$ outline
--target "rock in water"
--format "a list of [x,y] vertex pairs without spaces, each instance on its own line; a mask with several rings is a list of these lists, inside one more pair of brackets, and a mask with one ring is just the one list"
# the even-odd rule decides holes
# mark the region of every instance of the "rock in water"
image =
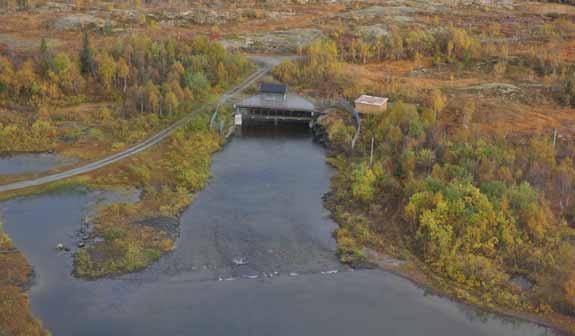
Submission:
[[242,257],[236,257],[231,261],[236,265],[244,265],[248,264],[246,258]]

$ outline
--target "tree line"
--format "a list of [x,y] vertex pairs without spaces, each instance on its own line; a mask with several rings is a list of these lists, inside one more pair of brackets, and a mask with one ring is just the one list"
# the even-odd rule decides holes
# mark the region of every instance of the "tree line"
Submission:
[[[20,122],[2,125],[0,120],[0,132],[3,136],[0,142],[0,151],[21,151],[25,149],[43,150],[52,145],[58,132],[54,130],[53,121],[76,116],[62,116],[58,114],[58,107],[71,106],[86,102],[112,101],[115,106],[113,111],[105,109],[96,117],[100,123],[110,124],[116,134],[125,138],[130,131],[141,126],[148,128],[148,123],[158,125],[160,120],[170,120],[184,111],[188,111],[195,105],[209,99],[211,95],[219,93],[240,79],[253,67],[247,60],[238,54],[229,53],[219,44],[203,36],[184,41],[171,38],[156,40],[144,35],[137,34],[117,39],[107,48],[96,48],[87,32],[83,36],[82,47],[76,53],[52,50],[43,39],[36,57],[11,59],[0,55],[0,106],[12,111],[19,111]],[[149,120],[144,122],[137,121],[133,118]]]
[[126,109],[126,113],[156,113],[161,116],[165,114],[174,114],[181,103],[205,98],[213,88],[224,88],[247,72],[250,66],[248,62],[239,55],[227,53],[222,46],[203,37],[198,37],[186,43],[174,39],[154,40],[143,35],[133,35],[127,38],[117,40],[113,48],[96,50],[91,44],[88,33],[84,33],[82,48],[76,56],[65,52],[52,52],[43,39],[38,57],[15,63],[6,57],[0,57],[0,96],[10,103],[30,106],[36,108],[44,104],[66,105],[71,101],[84,98],[99,99],[110,97],[123,102],[134,109]]
[[464,29],[451,26],[432,30],[415,29],[405,32],[394,29],[378,36],[372,36],[364,34],[353,35],[336,32],[331,36],[336,42],[342,59],[350,63],[364,64],[389,60],[411,59],[416,60],[424,56],[433,57],[435,63],[462,61],[467,62],[479,55],[481,45],[478,39]]
[[532,27],[526,32],[519,32],[517,38],[528,41],[530,47],[512,56],[510,43],[496,40],[506,37],[501,33],[501,27],[496,24],[491,25],[482,33],[486,36],[477,36],[468,30],[454,26],[440,27],[431,30],[415,29],[408,31],[402,31],[392,28],[387,33],[376,36],[365,33],[345,33],[341,31],[335,31],[329,34],[327,38],[318,40],[299,51],[304,57],[297,62],[286,62],[275,69],[275,75],[285,82],[294,83],[304,78],[306,82],[314,83],[332,92],[339,90],[356,93],[341,73],[342,63],[367,64],[393,60],[414,60],[416,66],[424,59],[430,59],[435,66],[452,65],[463,68],[481,63],[498,77],[504,76],[510,66],[523,68],[526,73],[543,78],[550,83],[549,96],[561,104],[575,107],[575,67],[556,50],[566,41],[575,38],[575,23],[560,17],[551,22]]
[[393,31],[389,33],[375,38],[349,35],[336,32],[325,38],[316,40],[306,47],[300,50],[301,58],[296,62],[286,62],[275,68],[274,73],[276,77],[285,82],[294,84],[300,81],[314,84],[329,91],[341,94],[344,90],[351,91],[347,86],[349,82],[341,72],[342,62],[360,64],[375,63],[390,60],[397,60],[406,59],[417,60],[423,57],[433,57],[434,64],[453,63],[470,64],[481,57],[481,44],[478,39],[462,28],[449,27],[435,32],[420,30],[415,30],[408,32]]

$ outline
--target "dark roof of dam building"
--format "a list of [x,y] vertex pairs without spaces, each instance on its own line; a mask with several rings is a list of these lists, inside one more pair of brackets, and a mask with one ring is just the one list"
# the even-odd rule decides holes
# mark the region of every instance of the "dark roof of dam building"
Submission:
[[281,84],[270,83],[266,82],[261,82],[259,88],[261,93],[279,94],[283,95],[287,94],[288,89],[287,85]]
[[276,97],[278,96],[263,93],[247,98],[234,105],[239,108],[257,108],[266,109],[287,110],[296,111],[317,112],[314,104],[306,99],[298,95],[289,93],[284,96]]

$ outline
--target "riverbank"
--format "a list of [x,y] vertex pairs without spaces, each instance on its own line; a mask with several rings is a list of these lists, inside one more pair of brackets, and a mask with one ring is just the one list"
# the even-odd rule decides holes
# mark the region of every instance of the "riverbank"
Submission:
[[93,229],[89,234],[101,238],[100,242],[89,244],[75,254],[75,268],[74,272],[77,276],[91,279],[117,275],[141,270],[174,248],[174,242],[177,236],[165,228],[152,225],[154,218],[161,217],[170,218],[174,221],[179,221],[179,215],[193,200],[193,194],[204,187],[210,175],[211,155],[220,148],[220,137],[206,128],[206,118],[199,116],[192,125],[178,131],[168,141],[144,155],[139,155],[132,159],[118,171],[111,173],[105,169],[92,183],[92,187],[127,186],[136,186],[142,190],[140,201],[132,204],[124,203],[113,203],[100,209],[90,223]]
[[[136,186],[142,190],[141,198],[135,203],[124,202],[107,204],[94,210],[96,215],[88,223],[91,230],[78,240],[78,247],[74,247],[74,274],[79,277],[93,279],[113,276],[142,270],[173,249],[177,234],[180,214],[193,200],[192,194],[202,189],[209,177],[211,155],[220,148],[220,136],[207,128],[208,114],[199,113],[191,124],[176,132],[169,140],[150,150],[120,163],[115,164],[95,173],[84,175],[38,187],[3,193],[0,197],[1,201],[81,185],[90,189],[123,190]],[[0,250],[10,250],[10,253],[0,253],[0,291],[4,300],[0,303],[0,319],[0,329],[11,335],[49,335],[40,322],[31,315],[26,294],[33,272],[24,255],[11,244],[7,236],[2,231],[0,238]],[[155,226],[153,220],[159,217],[169,218],[175,227]]]
[[42,328],[42,323],[31,314],[29,304],[28,297],[26,293],[30,286],[33,278],[33,272],[32,268],[22,253],[17,250],[3,230],[1,221],[0,223],[0,270],[4,270],[0,274],[0,334],[6,335],[47,336],[51,334]]
[[[373,241],[367,242],[357,235],[351,234],[346,230],[340,227],[334,234],[338,243],[338,256],[341,262],[357,270],[368,269],[377,269],[391,273],[404,279],[425,290],[425,292],[469,305],[479,310],[535,324],[558,332],[562,335],[575,335],[575,323],[569,318],[557,313],[550,313],[534,314],[527,311],[521,311],[500,306],[491,302],[484,302],[485,298],[481,292],[472,291],[457,283],[446,279],[433,273],[422,263],[405,251],[395,249],[395,253],[390,253],[388,248],[391,243],[384,240],[379,243],[388,245],[386,247],[374,246]],[[326,207],[332,211],[335,207],[326,200]]]
[[431,294],[463,302],[483,311],[535,324],[560,333],[560,335],[573,335],[575,328],[573,321],[559,314],[544,315],[543,319],[540,315],[516,311],[488,304],[481,303],[481,293],[473,293],[471,297],[468,291],[460,286],[453,282],[447,282],[443,279],[425,271],[424,267],[411,264],[407,264],[399,267],[394,262],[396,259],[382,255],[378,255],[366,259],[375,265],[380,269],[394,274],[403,278],[422,288]]
[[[220,146],[219,136],[207,128],[207,115],[199,115],[192,124],[175,133],[168,141],[149,151],[91,174],[84,175],[34,188],[2,193],[2,201],[80,185],[96,190],[124,190],[136,186],[142,190],[141,198],[135,203],[122,202],[108,204],[93,210],[96,215],[87,222],[89,228],[78,241],[76,246],[64,246],[65,250],[70,248],[74,251],[74,275],[83,278],[94,279],[113,276],[142,270],[173,249],[179,228],[179,215],[193,200],[192,194],[202,189],[208,179],[211,156]],[[8,331],[8,335],[49,335],[40,322],[33,317],[28,305],[26,292],[33,272],[24,255],[10,243],[7,236],[2,232],[0,238],[0,250],[9,250],[11,253],[0,253],[0,290],[2,299],[0,305],[0,331]],[[167,218],[174,223],[171,228],[153,223],[159,217]]]
[[[398,181],[392,181],[390,176],[383,174],[381,165],[390,165],[391,158],[387,160],[378,159],[373,167],[369,167],[369,149],[364,145],[353,154],[345,145],[345,139],[349,139],[350,133],[341,126],[347,122],[345,116],[336,113],[324,120],[330,139],[328,162],[338,170],[331,182],[330,191],[324,199],[325,207],[330,210],[334,219],[340,226],[334,234],[338,244],[337,254],[342,262],[357,268],[378,268],[395,273],[434,293],[469,304],[475,307],[505,316],[517,318],[571,334],[575,332],[575,323],[568,315],[557,310],[559,306],[552,306],[551,299],[548,295],[549,284],[526,281],[529,287],[523,288],[513,280],[512,276],[502,277],[490,269],[492,264],[468,265],[478,268],[471,272],[464,268],[465,277],[454,277],[452,271],[439,271],[437,265],[422,258],[416,240],[420,237],[420,233],[413,233],[412,224],[406,220],[407,205],[412,197],[402,196],[404,192],[414,192],[400,188],[417,188],[417,184],[404,186]],[[368,132],[373,132],[370,128],[379,122],[370,119],[364,121],[364,129]],[[499,271],[513,274],[512,268]],[[385,194],[379,194],[382,189],[388,190]],[[558,258],[562,256],[559,252],[555,252]],[[545,278],[536,278],[543,283]]]
[[100,171],[38,187],[8,192],[1,196],[2,200],[33,194],[63,187],[69,185],[82,185],[97,189],[124,189],[136,186],[142,189],[142,199],[135,204],[111,204],[99,210],[91,225],[93,230],[90,234],[90,242],[99,237],[99,242],[92,244],[87,243],[86,249],[81,249],[75,256],[77,268],[74,273],[81,277],[94,278],[136,271],[145,267],[173,248],[174,235],[168,236],[161,230],[137,223],[155,216],[166,216],[177,218],[182,209],[191,203],[190,194],[201,189],[209,177],[210,155],[220,147],[219,135],[208,129],[208,113],[202,110],[196,112],[190,124],[179,130],[166,142],[153,149],[130,158],[124,162],[115,164]]

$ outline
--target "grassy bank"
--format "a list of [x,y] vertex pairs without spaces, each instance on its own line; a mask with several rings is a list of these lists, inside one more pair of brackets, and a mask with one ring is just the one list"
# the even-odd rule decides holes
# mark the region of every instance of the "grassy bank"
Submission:
[[[178,234],[177,224],[181,213],[193,200],[193,194],[204,187],[210,176],[211,155],[221,148],[223,140],[219,134],[209,129],[210,110],[206,109],[198,109],[192,122],[174,133],[171,137],[151,149],[92,173],[79,176],[38,187],[4,193],[0,197],[0,201],[44,192],[69,186],[82,185],[91,189],[122,190],[137,188],[141,190],[140,199],[134,203],[114,203],[95,209],[95,214],[89,219],[92,229],[91,238],[98,238],[98,242],[92,244],[88,243],[86,247],[77,251],[74,256],[74,274],[79,277],[92,279],[122,274],[137,271],[146,267],[174,248],[174,242]],[[171,227],[154,225],[154,220],[159,219],[170,219],[175,225]]]
[[144,154],[140,154],[120,165],[110,167],[97,175],[88,184],[95,188],[124,187],[139,187],[142,191],[140,200],[135,203],[115,203],[100,208],[91,222],[93,226],[93,234],[103,240],[78,251],[75,255],[75,266],[74,273],[79,277],[96,278],[136,271],[145,267],[173,249],[178,230],[154,226],[154,218],[169,218],[177,223],[180,213],[193,201],[193,194],[203,188],[210,176],[211,155],[220,148],[220,136],[207,128],[208,114],[198,115],[190,125],[178,131],[164,143]]

